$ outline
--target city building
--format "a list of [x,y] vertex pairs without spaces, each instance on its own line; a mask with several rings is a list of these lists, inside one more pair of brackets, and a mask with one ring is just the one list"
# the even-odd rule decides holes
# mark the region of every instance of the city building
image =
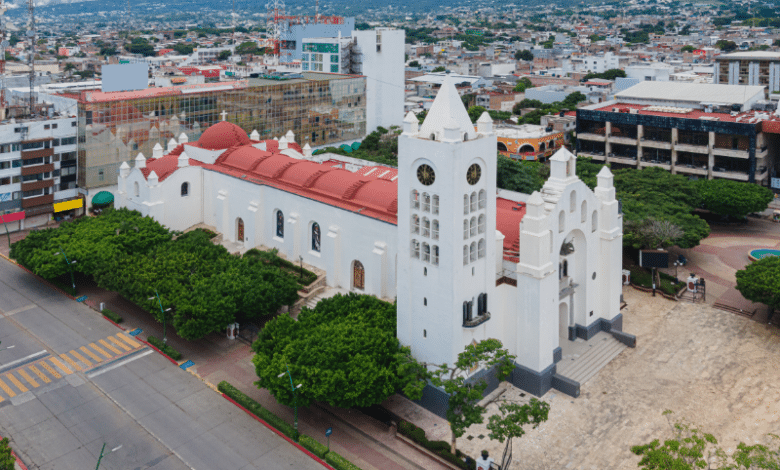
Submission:
[[311,71],[348,74],[361,74],[366,77],[366,130],[369,134],[379,126],[387,128],[393,125],[401,125],[404,113],[404,45],[405,31],[401,29],[380,28],[375,30],[352,31],[352,37],[320,38],[308,38],[303,40],[303,51],[301,61],[303,71]]
[[762,130],[762,122],[778,119],[770,113],[751,109],[764,97],[764,88],[760,86],[719,85],[676,82],[652,82],[644,81],[615,95],[615,100],[577,109],[576,116],[578,155],[590,157],[598,161],[607,161],[615,168],[641,168],[655,166],[696,178],[721,178],[752,182],[767,185],[775,157],[769,153],[767,140]]
[[[159,147],[151,160],[139,155],[133,168],[124,162],[118,178],[118,206],[135,209],[178,231],[203,223],[216,229],[236,252],[259,246],[277,249],[286,259],[301,260],[326,272],[327,286],[398,301],[397,336],[418,360],[437,364],[452,363],[467,344],[495,337],[517,358],[510,382],[538,396],[553,387],[573,396],[580,394],[578,382],[556,375],[556,365],[577,339],[587,341],[602,330],[629,344],[636,338],[621,332],[622,217],[609,169],[603,168],[594,192],[576,177],[576,158],[563,148],[551,159],[551,176],[541,191],[530,195],[496,190],[497,138],[487,112],[473,125],[452,81],[445,81],[422,125],[410,112],[403,121],[397,169],[367,162],[317,161],[291,132],[277,140],[258,140],[259,135],[247,136],[241,128],[225,121],[207,128],[196,142],[180,142],[166,154]],[[428,385],[421,403],[443,417],[448,399],[444,391]],[[479,377],[491,371],[473,370],[469,377]]]
[[501,125],[495,128],[497,140],[497,149],[502,155],[521,160],[534,160],[543,161],[552,156],[556,149],[560,149],[564,143],[564,132],[555,130],[546,126],[527,124],[516,126]]
[[41,226],[48,222],[55,211],[60,216],[79,214],[83,212],[82,199],[76,188],[77,166],[77,116],[58,115],[30,117],[28,113],[0,123],[0,201],[0,223],[5,222],[9,232]]
[[768,51],[745,51],[720,55],[715,57],[714,83],[718,84],[741,85],[756,85],[766,87],[769,94],[780,90],[780,53]]
[[354,18],[330,17],[323,17],[328,22],[302,22],[292,23],[288,21],[281,25],[280,45],[279,43],[280,51],[279,59],[281,63],[290,63],[301,60],[303,51],[302,45],[305,38],[321,38],[325,37],[336,38],[340,36],[345,37],[351,37],[353,32],[355,23]]
[[305,72],[297,75],[282,75],[236,81],[167,87],[124,92],[79,91],[71,93],[66,90],[55,93],[39,93],[39,99],[51,102],[62,108],[77,109],[79,121],[79,168],[78,181],[79,189],[86,194],[102,190],[114,191],[120,164],[133,160],[140,153],[150,156],[155,145],[167,146],[171,139],[179,139],[183,133],[187,140],[197,140],[204,129],[226,118],[248,133],[256,130],[264,139],[279,136],[290,130],[299,135],[300,141],[315,146],[361,139],[366,133],[366,81],[365,77]]

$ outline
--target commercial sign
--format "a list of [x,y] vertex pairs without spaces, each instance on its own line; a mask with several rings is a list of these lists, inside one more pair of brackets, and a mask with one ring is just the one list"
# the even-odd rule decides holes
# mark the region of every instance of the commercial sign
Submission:
[[58,203],[53,203],[54,212],[60,212],[83,207],[83,199],[79,198],[74,200]]
[[780,189],[780,178],[771,178],[771,187],[774,189]]
[[18,221],[25,219],[25,214],[24,210],[19,212],[12,213],[6,214],[0,214],[0,223],[8,223]]

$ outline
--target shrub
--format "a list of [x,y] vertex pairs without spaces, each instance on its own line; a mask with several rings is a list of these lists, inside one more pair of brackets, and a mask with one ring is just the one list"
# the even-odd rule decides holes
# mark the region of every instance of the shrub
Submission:
[[334,452],[329,452],[325,457],[325,461],[337,470],[361,470],[361,469],[338,454]]
[[249,397],[226,381],[223,381],[218,384],[218,390],[228,396],[255,415],[265,421],[270,425],[294,440],[298,441],[298,434],[293,427]]
[[317,441],[313,438],[307,435],[301,434],[299,438],[299,444],[314,454],[318,457],[324,459],[328,452],[328,448],[324,445]]
[[122,323],[123,319],[123,318],[116,313],[108,309],[103,309],[101,313],[106,317],[116,323]]
[[[653,284],[651,272],[639,267],[630,267],[631,277],[631,282],[634,284],[651,289]],[[680,289],[684,286],[684,282],[676,282],[674,277],[671,276],[664,273],[660,273],[661,282],[657,289],[669,295],[675,296]]]
[[473,459],[467,458],[470,463],[464,462],[464,457],[468,458],[459,451],[456,456],[450,452],[451,445],[445,441],[429,441],[425,435],[424,430],[409,422],[401,420],[398,426],[398,431],[415,442],[439,456],[465,470],[473,470],[475,466]]
[[155,337],[150,335],[147,339],[148,342],[167,355],[171,358],[176,361],[180,360],[182,358],[182,354],[165,343],[161,340]]

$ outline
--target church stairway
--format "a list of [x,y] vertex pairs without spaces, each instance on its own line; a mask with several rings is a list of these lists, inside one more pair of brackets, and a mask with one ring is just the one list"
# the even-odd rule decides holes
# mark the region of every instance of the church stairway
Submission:
[[588,342],[589,348],[581,354],[564,355],[563,359],[557,364],[557,374],[577,382],[582,385],[594,376],[612,360],[620,354],[627,346],[614,338],[613,336],[605,332],[600,332]]

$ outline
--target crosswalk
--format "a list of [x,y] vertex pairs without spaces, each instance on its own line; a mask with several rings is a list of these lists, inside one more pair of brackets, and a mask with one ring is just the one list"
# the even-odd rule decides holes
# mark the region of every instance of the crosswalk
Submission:
[[51,355],[4,373],[0,374],[0,403],[11,398],[62,378],[75,372],[85,371],[105,362],[127,354],[143,347],[142,343],[123,333],[119,333],[78,348],[59,356]]

